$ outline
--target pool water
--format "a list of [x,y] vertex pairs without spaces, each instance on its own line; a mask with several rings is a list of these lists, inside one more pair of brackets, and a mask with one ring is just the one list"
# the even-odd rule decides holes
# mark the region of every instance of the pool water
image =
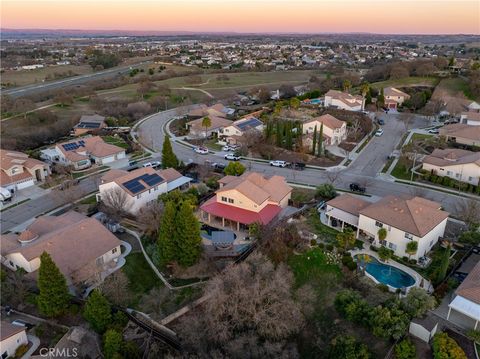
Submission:
[[[388,285],[395,288],[400,288],[412,286],[415,282],[415,279],[410,275],[402,270],[387,264],[379,262],[377,259],[371,256],[367,256],[368,260],[366,264],[366,272],[373,276],[378,282]],[[359,264],[362,262],[358,255],[355,258]]]

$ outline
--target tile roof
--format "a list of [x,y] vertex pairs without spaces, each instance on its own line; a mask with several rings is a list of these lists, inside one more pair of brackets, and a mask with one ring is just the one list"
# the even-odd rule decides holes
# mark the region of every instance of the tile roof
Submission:
[[[126,151],[123,148],[104,142],[100,136],[91,136],[89,137],[84,137],[70,141],[56,144],[56,146],[64,155],[68,159],[73,162],[89,158],[89,155],[101,158],[109,156],[120,153]],[[78,149],[68,151],[62,146],[69,144],[77,143],[80,141],[84,141],[84,146],[79,147]]]
[[358,216],[360,211],[361,210],[372,204],[372,203],[351,195],[347,194],[342,195],[338,196],[331,200],[326,203],[331,206],[339,209],[349,213],[353,215]]
[[384,96],[389,96],[396,97],[400,96],[401,97],[410,98],[410,95],[393,87],[388,87],[384,88]]
[[446,167],[451,166],[462,164],[468,164],[472,163],[476,164],[480,167],[480,152],[474,152],[466,150],[458,149],[435,149],[431,154],[427,156],[423,159],[423,163]]
[[[215,116],[207,116],[210,118],[211,122],[211,126],[208,127],[208,130],[223,128],[223,127],[230,126],[233,122],[233,121],[225,119],[226,118]],[[204,117],[188,122],[187,125],[191,126],[191,128],[197,131],[205,131],[205,127],[202,124],[203,119]]]
[[456,290],[456,294],[461,296],[475,303],[480,304],[480,262],[476,264],[476,265]]
[[440,204],[420,197],[409,197],[395,196],[391,195],[383,198],[377,202],[366,207],[358,212],[362,215],[371,218],[419,237],[423,237],[448,217],[449,213],[440,209]]
[[[43,162],[33,158],[28,157],[28,155],[21,152],[8,150],[0,149],[0,183],[3,185],[13,183],[35,177],[27,170],[32,170],[38,166],[45,167],[48,165]],[[23,172],[10,176],[5,172],[15,166],[22,167]]]
[[480,112],[470,111],[466,111],[468,112],[462,112],[461,115],[471,121],[480,121]]
[[340,101],[346,105],[346,106],[353,107],[361,106],[363,102],[363,98],[361,96],[355,95],[356,96],[347,93],[336,90],[330,90],[324,95],[327,96],[332,97],[332,98]]
[[26,328],[22,326],[12,324],[3,320],[0,323],[0,341],[3,341],[19,333],[23,332]]
[[469,125],[465,124],[458,123],[446,125],[440,128],[439,131],[441,136],[458,137],[473,140],[480,140],[480,126]]
[[305,122],[304,124],[316,121],[317,121],[324,124],[323,125],[331,129],[337,129],[342,127],[347,123],[344,121],[342,121],[329,114],[326,114],[306,121]]

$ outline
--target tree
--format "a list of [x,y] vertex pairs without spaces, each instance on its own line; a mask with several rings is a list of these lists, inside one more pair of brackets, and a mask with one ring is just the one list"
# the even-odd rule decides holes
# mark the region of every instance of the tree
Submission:
[[26,119],[27,113],[35,109],[35,103],[32,101],[28,99],[23,98],[19,98],[14,102],[12,110],[16,113],[23,113],[24,117],[24,119]]
[[473,199],[466,199],[461,201],[457,209],[457,213],[459,217],[463,219],[468,226],[470,230],[474,231],[479,227],[480,223],[480,201]]
[[69,95],[63,91],[59,93],[54,97],[54,102],[57,102],[62,107],[67,106],[73,103],[73,99],[72,95]]
[[202,125],[205,129],[205,138],[209,137],[208,136],[208,129],[212,124],[212,123],[211,119],[207,116],[202,119]]
[[377,108],[378,109],[384,106],[385,104],[385,100],[384,91],[383,87],[382,87],[378,96],[377,95],[377,100],[376,104]]
[[388,306],[378,306],[374,308],[371,317],[371,321],[372,333],[376,336],[387,339],[390,338],[397,340],[403,336],[407,330],[410,322],[409,316],[399,307],[398,303],[394,302]]
[[159,232],[158,243],[158,247],[159,255],[161,260],[161,264],[164,265],[174,260],[175,256],[176,245],[175,240],[177,237],[175,236],[176,230],[176,225],[175,221],[176,213],[176,206],[173,201],[169,201],[165,203],[165,207],[164,212],[160,226]]
[[476,231],[466,231],[461,234],[459,238],[459,242],[467,244],[473,246],[480,245],[480,232]]
[[118,218],[122,215],[131,204],[127,194],[125,191],[118,187],[117,187],[106,190],[102,195],[101,198],[102,203],[107,207],[107,211],[111,215]]
[[132,299],[132,295],[130,294],[128,277],[126,275],[123,270],[117,270],[106,278],[100,285],[99,289],[104,296],[111,302],[116,305],[123,306],[125,307],[129,305]]
[[[368,82],[364,82],[361,86],[361,92],[365,105],[368,104],[372,103],[370,91],[370,86]],[[364,108],[361,109],[364,110]]]
[[357,342],[355,338],[351,336],[345,335],[339,335],[332,340],[328,349],[327,359],[368,359],[373,358],[365,344]]
[[153,83],[147,80],[148,81],[143,81],[138,85],[137,92],[141,97],[142,99],[143,100],[146,94],[152,90],[154,86]]
[[386,238],[388,233],[386,229],[382,227],[378,231],[378,236],[380,241],[384,241]]
[[111,309],[110,304],[106,298],[102,294],[99,290],[95,289],[90,295],[85,306],[83,314],[85,319],[89,322],[91,326],[96,332],[101,333],[105,332],[108,327],[111,323],[112,319]]
[[395,346],[395,358],[398,359],[415,359],[417,358],[416,353],[416,349],[415,345],[411,342],[411,340],[407,338],[401,341],[397,344]]
[[323,156],[324,154],[323,137],[323,123],[321,123],[320,130],[318,138],[318,156]]
[[299,107],[301,103],[299,99],[295,97],[293,98],[291,98],[289,103],[291,108],[295,109],[299,109],[297,108]]
[[284,98],[290,98],[295,96],[296,94],[296,92],[293,86],[289,84],[284,84],[279,87],[279,91],[283,99]]
[[312,143],[312,155],[315,155],[316,153],[317,134],[317,125],[315,125],[313,134]]
[[198,221],[193,212],[192,206],[186,201],[182,203],[182,204],[177,214],[175,222],[176,229],[175,238],[178,247],[178,251],[176,254],[177,260],[180,265],[184,267],[190,266],[197,262],[200,257],[202,249],[201,245],[200,226]]
[[390,73],[390,79],[399,79],[404,78],[410,76],[409,71],[405,66],[401,65],[395,65],[391,68]]
[[165,135],[162,150],[162,168],[166,169],[167,168],[177,168],[179,163],[177,158],[173,151],[173,149],[168,135]]
[[443,332],[435,334],[432,344],[433,352],[433,359],[468,359],[465,353],[455,340],[448,336],[448,334]]
[[436,282],[436,284],[438,284],[444,280],[447,274],[450,262],[451,246],[449,243],[446,248],[445,247],[441,256],[440,264],[437,271]]
[[162,202],[158,201],[153,201],[144,206],[139,210],[139,214],[136,219],[144,226],[145,233],[153,238],[157,237],[158,233],[159,226],[163,213],[164,207]]
[[34,287],[34,283],[31,282],[26,275],[25,276],[26,272],[23,268],[19,268],[15,271],[11,270],[4,270],[2,267],[1,272],[2,276],[0,281],[1,285],[1,294],[0,298],[3,305],[10,305],[21,309],[21,306],[25,304],[27,297],[29,293]]
[[418,242],[416,241],[411,241],[407,243],[405,252],[409,255],[409,259],[410,257],[410,256],[415,254],[417,252],[418,248]]
[[379,256],[382,261],[388,262],[388,260],[392,257],[393,253],[393,251],[384,246],[381,246],[378,251]]
[[346,79],[342,81],[344,82],[343,83],[342,85],[343,91],[347,92],[351,89],[352,85],[350,80]]
[[229,162],[229,164],[225,167],[224,172],[227,175],[235,176],[239,176],[243,174],[244,173],[246,169],[244,165],[239,162]]
[[351,247],[354,245],[355,241],[355,234],[351,228],[347,227],[341,233],[337,234],[336,239],[339,246],[343,248],[345,252]]
[[415,287],[410,289],[406,297],[402,298],[402,303],[404,308],[410,316],[419,318],[423,316],[428,310],[434,309],[435,305],[435,298],[429,295],[425,290],[420,288]]
[[328,200],[334,198],[337,194],[335,188],[332,184],[328,184],[326,183],[317,186],[315,196],[323,199]]
[[110,329],[105,332],[103,339],[104,344],[103,345],[103,353],[106,359],[112,359],[121,358],[121,355],[119,358],[119,353],[121,350],[123,339],[121,333],[113,329]]
[[70,300],[70,296],[65,278],[47,252],[43,252],[40,258],[41,262],[40,264],[37,283],[39,290],[39,294],[37,298],[37,304],[40,311],[48,317],[54,317],[63,314],[68,307]]

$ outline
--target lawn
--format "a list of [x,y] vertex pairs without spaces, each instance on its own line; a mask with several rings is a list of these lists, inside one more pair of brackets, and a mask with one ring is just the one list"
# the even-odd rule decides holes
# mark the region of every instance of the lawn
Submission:
[[463,78],[458,77],[452,78],[444,79],[439,83],[437,87],[439,91],[443,90],[447,92],[450,96],[455,96],[459,93],[463,93],[466,97],[470,99],[475,100],[474,96],[472,95],[467,82]]
[[105,142],[125,149],[128,149],[129,146],[128,145],[124,140],[123,138],[115,136],[104,136],[102,137]]
[[326,253],[321,248],[314,248],[302,254],[294,255],[289,259],[288,263],[292,270],[295,278],[295,284],[299,287],[309,282],[321,282],[325,275],[341,276],[340,266],[336,264],[330,264]]
[[[412,179],[411,178],[411,174],[410,169],[412,165],[409,161],[408,165],[406,165],[400,161],[398,161],[396,165],[393,169],[391,173],[391,175],[399,179],[408,180]],[[413,178],[415,181],[415,174]]]
[[413,133],[410,139],[409,143],[416,142],[416,141],[420,141],[434,137],[432,136],[434,135],[427,134]]
[[312,210],[308,216],[307,223],[312,231],[320,237],[320,239],[332,244],[336,243],[336,237],[339,232],[336,230],[321,223],[319,216],[316,210]]
[[[9,83],[15,86],[20,86],[37,83],[40,83],[45,80],[48,81],[55,80],[55,73],[60,74],[69,74],[69,76],[74,76],[92,73],[93,71],[90,65],[83,65],[79,66],[75,65],[63,65],[59,66],[50,66],[43,68],[31,70],[6,70],[2,75],[2,83]],[[51,78],[46,80],[47,76]]]
[[96,194],[91,195],[83,199],[78,203],[88,205],[93,205],[97,203],[96,198]]
[[139,296],[149,291],[155,287],[162,286],[162,283],[152,270],[141,252],[134,252],[129,254],[126,258],[126,264],[122,268],[123,272],[127,275],[129,282],[129,286],[132,292]]
[[415,87],[419,86],[426,87],[435,87],[439,83],[439,79],[435,77],[406,77],[408,78],[396,79],[392,79],[384,81],[373,83],[370,86],[377,89],[388,87]]

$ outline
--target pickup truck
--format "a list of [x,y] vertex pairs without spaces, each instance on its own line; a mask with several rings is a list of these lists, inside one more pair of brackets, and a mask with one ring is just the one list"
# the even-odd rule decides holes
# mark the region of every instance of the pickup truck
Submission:
[[271,161],[269,162],[270,166],[278,167],[282,167],[283,168],[288,166],[289,164],[288,162],[279,160],[274,160],[276,161]]

